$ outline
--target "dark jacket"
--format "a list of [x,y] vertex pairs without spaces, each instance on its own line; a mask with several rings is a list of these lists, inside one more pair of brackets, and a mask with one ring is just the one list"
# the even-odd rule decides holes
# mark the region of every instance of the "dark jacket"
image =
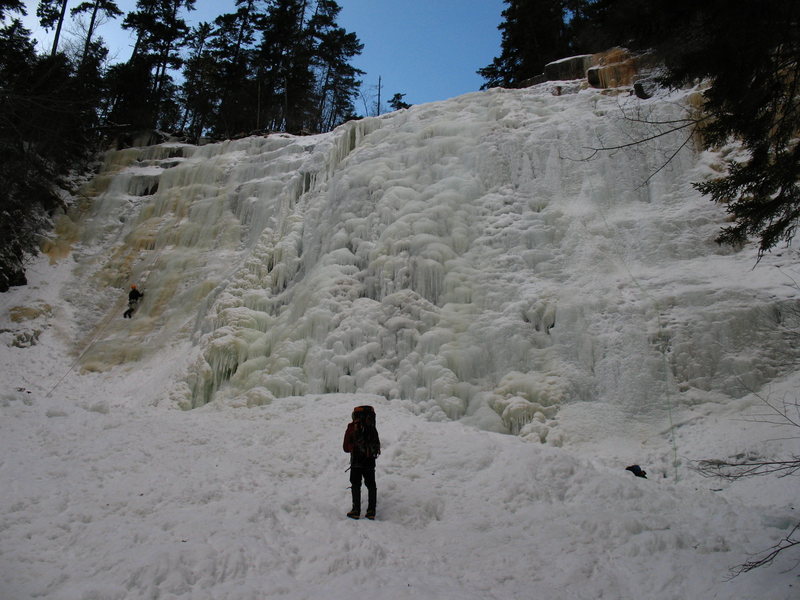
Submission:
[[371,469],[375,469],[375,457],[368,457],[358,452],[354,445],[355,431],[356,422],[352,422],[348,424],[344,437],[343,444],[343,452],[350,453],[351,468]]
[[129,302],[138,302],[138,301],[144,294],[140,292],[138,291],[140,290],[133,288],[129,293]]

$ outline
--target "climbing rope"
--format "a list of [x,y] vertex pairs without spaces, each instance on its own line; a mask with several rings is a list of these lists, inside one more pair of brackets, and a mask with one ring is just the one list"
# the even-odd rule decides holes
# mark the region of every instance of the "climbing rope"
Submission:
[[[95,328],[95,332],[91,337],[86,346],[72,363],[67,370],[48,392],[45,397],[50,397],[54,391],[75,368],[80,362],[88,351],[92,348],[99,337],[105,330],[114,318],[121,312],[122,308],[127,301],[126,295],[118,298],[111,310],[107,312],[106,316],[98,327]],[[145,267],[141,270],[142,276],[142,286],[143,288],[154,266],[167,246],[163,245]],[[174,227],[179,226],[176,221]]]
[[[664,380],[666,390],[665,397],[669,427],[670,441],[672,453],[672,462],[675,483],[679,480],[677,446],[673,414],[674,409],[669,391],[670,387],[669,365],[664,340],[667,340],[666,329],[662,320],[660,308],[657,301],[641,284],[629,267],[625,258],[619,250],[622,241],[616,229],[612,228],[608,221],[606,214],[602,206],[598,203],[597,208],[608,234],[621,243],[613,244],[612,250],[617,256],[618,264],[621,264],[631,281],[645,299],[651,302],[655,311],[658,328],[659,351],[661,355]],[[589,178],[589,186],[593,196],[595,196],[594,183]]]
[[67,371],[61,377],[52,387],[48,392],[45,397],[50,397],[54,391],[75,368],[95,342],[98,337],[105,329],[121,308],[125,300],[123,295],[115,304],[112,311],[108,312],[104,320],[98,328],[84,349],[71,364]]

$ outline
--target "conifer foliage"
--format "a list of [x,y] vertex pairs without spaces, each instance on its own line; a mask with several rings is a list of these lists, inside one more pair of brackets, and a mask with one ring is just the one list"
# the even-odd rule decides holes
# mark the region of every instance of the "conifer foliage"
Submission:
[[502,13],[503,20],[499,27],[502,35],[500,56],[495,58],[491,64],[477,71],[486,81],[482,89],[499,86],[512,87],[527,79],[543,72],[544,65],[549,62],[570,55],[573,49],[567,19],[569,4],[566,0],[504,0],[507,6]]
[[98,94],[97,52],[88,53],[85,63],[78,65],[63,54],[37,55],[29,33],[17,18],[25,8],[5,1],[0,7],[0,11],[6,19],[0,28],[0,291],[25,282],[23,261],[25,256],[35,252],[49,214],[60,205],[59,183],[64,176],[86,159],[91,137],[96,130],[97,120],[94,104]]
[[[215,21],[207,48],[196,56],[196,62],[185,73],[185,80],[211,91],[219,102],[209,111],[206,124],[212,134],[226,137],[256,130],[286,131],[297,134],[331,130],[354,112],[353,99],[360,84],[358,77],[364,73],[353,67],[349,62],[364,49],[357,37],[337,25],[336,20],[341,8],[334,0],[318,0],[313,4],[307,0],[280,0],[267,4],[259,0],[237,0],[237,12],[219,16]],[[209,61],[221,67],[217,75],[210,71],[201,74],[194,70],[196,64]]]

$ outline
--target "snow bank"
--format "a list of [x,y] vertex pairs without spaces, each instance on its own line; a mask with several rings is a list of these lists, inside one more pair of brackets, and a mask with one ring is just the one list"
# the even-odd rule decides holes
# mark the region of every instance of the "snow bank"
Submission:
[[[4,598],[112,599],[153,598],[231,599],[288,598],[350,598],[355,594],[390,599],[398,597],[500,599],[536,596],[558,599],[611,597],[620,599],[753,598],[793,599],[793,575],[772,568],[726,582],[727,571],[750,551],[767,547],[791,526],[796,514],[777,503],[795,497],[788,487],[767,504],[742,502],[736,486],[709,484],[696,478],[675,484],[660,471],[668,465],[663,440],[635,450],[643,458],[663,457],[645,480],[631,476],[609,451],[591,453],[594,458],[452,423],[425,422],[397,403],[379,397],[335,394],[285,398],[243,411],[212,403],[189,413],[146,405],[147,385],[166,383],[165,366],[151,363],[126,376],[85,375],[49,398],[36,386],[2,393],[4,503],[0,549]],[[354,522],[344,517],[349,501],[346,455],[340,451],[342,434],[353,404],[375,404],[384,449],[378,463],[379,520]],[[686,436],[713,453],[724,446],[707,424]],[[46,366],[35,359],[28,373]],[[749,437],[755,431],[736,427]]]

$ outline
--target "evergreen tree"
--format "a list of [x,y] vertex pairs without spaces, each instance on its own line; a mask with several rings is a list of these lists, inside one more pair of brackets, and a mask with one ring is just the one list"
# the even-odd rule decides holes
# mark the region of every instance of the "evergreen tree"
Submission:
[[213,79],[219,100],[219,109],[211,128],[215,134],[229,137],[240,132],[248,132],[261,127],[260,116],[261,112],[259,89],[260,82],[256,78],[252,62],[256,28],[263,21],[262,2],[255,0],[236,0],[237,12],[221,15],[215,21],[215,30],[211,42],[212,56],[217,63],[218,75]]
[[309,123],[309,128],[316,132],[330,130],[354,113],[353,99],[360,84],[358,77],[364,73],[350,64],[350,60],[361,53],[363,46],[354,33],[349,33],[335,23],[341,8],[334,0],[320,0],[317,4],[316,12],[309,22],[309,30],[314,41],[314,63],[317,74],[317,87],[316,94],[319,100],[314,124]]
[[262,39],[255,55],[255,68],[264,121],[270,129],[298,133],[328,130],[342,122],[353,113],[353,99],[359,84],[358,76],[364,73],[350,65],[351,58],[359,54],[363,48],[355,34],[347,32],[336,24],[336,19],[342,8],[333,0],[319,0],[312,5],[305,0],[278,0],[272,4],[261,24]]
[[312,65],[312,40],[305,26],[306,0],[276,0],[269,8],[261,26],[262,38],[256,58],[259,70],[263,77],[270,100],[268,120],[270,129],[287,131],[291,133],[302,133],[317,103],[314,97]]
[[19,13],[26,16],[27,12],[25,9],[23,0],[0,0],[0,21],[4,20],[6,16],[6,12],[12,13],[14,12]]
[[389,101],[389,105],[391,106],[393,110],[397,110],[406,109],[411,107],[411,105],[403,101],[405,94],[399,93],[395,93]]
[[[30,237],[20,230],[31,226],[30,203],[24,201],[22,187],[26,182],[27,177],[20,177],[20,168],[27,175],[25,167],[29,162],[26,158],[26,141],[20,132],[17,112],[21,107],[18,88],[35,56],[34,46],[30,39],[30,34],[18,19],[0,28],[0,109],[0,291],[5,291],[12,285],[20,285],[25,283],[23,263],[25,253],[35,249]],[[0,5],[0,16],[12,11],[23,12],[22,6],[12,7],[6,1]]]
[[502,13],[503,21],[497,28],[502,32],[500,56],[495,58],[491,64],[476,71],[487,81],[480,89],[499,86],[512,87],[529,78],[542,73],[547,63],[570,55],[574,49],[570,38],[566,21],[570,5],[566,0],[503,0],[508,6]]
[[112,129],[130,131],[151,128],[155,120],[150,97],[146,92],[153,86],[153,80],[150,63],[146,58],[138,57],[125,63],[118,63],[113,65],[107,70],[105,79],[108,92],[105,115],[108,126]]
[[238,8],[235,14],[236,31],[235,42],[232,48],[233,52],[232,61],[235,64],[239,62],[242,57],[244,47],[250,47],[254,40],[254,25],[259,19],[263,17],[263,13],[259,10],[261,2],[257,0],[236,0],[235,6]]
[[71,10],[72,17],[84,13],[90,13],[89,22],[87,29],[82,56],[80,62],[84,63],[87,59],[92,48],[93,37],[98,23],[98,19],[104,16],[108,18],[115,18],[124,14],[119,9],[114,0],[92,0],[83,2]]
[[282,0],[272,3],[264,13],[261,0],[238,0],[236,12],[217,16],[212,34],[204,41],[202,53],[192,46],[182,91],[185,101],[193,103],[191,109],[184,107],[187,124],[193,119],[189,115],[206,115],[191,127],[194,137],[207,130],[214,136],[229,137],[265,129],[290,131],[296,133],[328,130],[342,122],[353,113],[353,99],[359,84],[358,77],[362,72],[351,66],[350,59],[360,53],[363,47],[354,34],[347,32],[335,23],[341,9],[334,0]]
[[125,17],[122,24],[122,28],[133,30],[136,34],[136,39],[128,63],[133,64],[139,59],[139,54],[144,48],[151,31],[157,27],[156,23],[158,16],[158,6],[159,0],[137,0],[136,7],[137,10],[129,12]]
[[23,257],[37,251],[40,231],[47,225],[50,213],[61,204],[58,188],[64,175],[74,168],[80,168],[87,158],[92,139],[95,111],[91,78],[82,78],[64,54],[43,57],[37,56],[29,33],[17,19],[0,29],[0,291],[24,281]]
[[191,138],[196,140],[202,136],[205,129],[208,125],[216,107],[216,98],[213,86],[214,79],[217,72],[217,64],[210,52],[209,43],[213,29],[210,23],[200,23],[187,37],[187,47],[189,51],[189,56],[185,62],[183,73],[184,81],[181,87],[180,96],[183,109],[183,115],[179,129],[188,131]]
[[123,28],[136,31],[136,41],[128,64],[116,66],[109,71],[109,84],[114,96],[110,118],[114,122],[135,129],[160,127],[167,129],[175,128],[180,120],[179,113],[175,108],[177,91],[169,70],[181,67],[182,59],[178,51],[179,45],[190,31],[180,14],[181,10],[193,10],[195,0],[137,0],[137,10],[127,14],[123,22]]
[[40,0],[37,9],[37,16],[42,27],[46,30],[55,28],[54,40],[51,51],[51,56],[55,55],[57,51],[62,27],[66,13],[68,0]]
[[153,43],[156,56],[156,79],[158,86],[155,90],[156,94],[165,82],[165,76],[167,69],[178,69],[182,64],[182,59],[176,47],[185,40],[190,31],[184,19],[179,17],[179,10],[184,9],[188,11],[194,10],[195,0],[168,0],[164,6],[164,11],[158,20],[160,26],[155,32]]

